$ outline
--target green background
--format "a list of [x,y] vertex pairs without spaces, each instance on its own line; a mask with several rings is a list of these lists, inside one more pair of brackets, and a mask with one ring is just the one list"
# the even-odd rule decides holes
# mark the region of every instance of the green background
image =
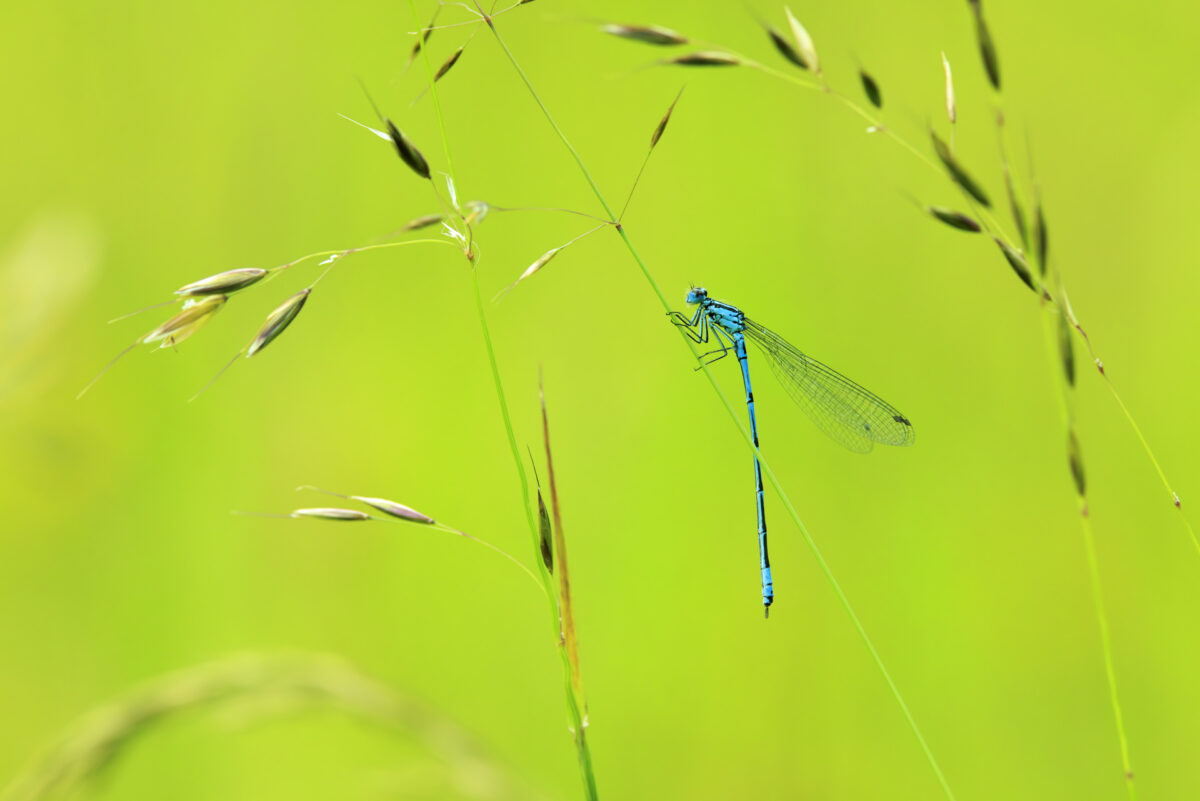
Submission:
[[[386,145],[336,116],[371,120],[358,77],[441,170],[441,144],[419,68],[402,73],[414,25],[406,3],[47,3],[8,8],[0,35],[0,143],[0,547],[0,784],[19,773],[83,712],[161,673],[245,650],[335,652],[471,729],[532,798],[580,796],[543,597],[495,554],[433,531],[230,516],[230,509],[274,513],[326,502],[292,490],[300,484],[393,498],[533,559],[463,260],[448,248],[402,248],[349,258],[318,287],[297,323],[262,355],[238,365],[196,403],[186,401],[254,332],[267,312],[318,274],[312,263],[242,295],[177,353],[134,351],[80,402],[73,395],[114,354],[166,314],[104,324],[197,278],[232,267],[272,266],[313,251],[360,245],[437,206]],[[893,402],[917,424],[917,446],[857,457],[819,434],[760,365],[755,372],[763,449],[842,582],[961,799],[1121,799],[1125,793],[1059,412],[1036,302],[986,241],[937,225],[907,200],[962,205],[946,181],[830,100],[748,70],[644,69],[664,52],[595,33],[597,19],[663,24],[788,69],[738,4],[544,1],[497,20],[504,36],[611,200],[625,195],[653,127],[683,81],[688,87],[625,219],[628,230],[673,303],[701,284]],[[766,624],[759,609],[750,455],[617,237],[607,230],[579,242],[488,312],[520,443],[538,446],[537,371],[544,370],[570,552],[597,776],[604,798],[931,799],[941,792],[897,706],[775,494],[767,496],[778,603]],[[986,6],[1000,53],[1013,142],[1032,141],[1056,258],[1082,322],[1185,502],[1197,495],[1197,247],[1192,209],[1200,167],[1194,5],[1018,2]],[[1111,395],[1082,356],[1076,411],[1131,751],[1143,800],[1200,796],[1197,748],[1200,558]],[[314,713],[240,727],[200,714],[134,744],[100,790],[113,799],[457,797],[441,783],[413,788],[414,750],[335,715]],[[966,2],[799,4],[834,86],[857,98],[856,57],[883,85],[886,121],[924,150],[928,122],[945,131],[939,50],[955,65],[961,158],[1001,197],[990,97],[978,61]],[[477,33],[440,88],[463,198],[601,212],[487,31],[463,27],[432,38],[435,63]],[[588,224],[572,215],[494,213],[478,229],[485,297]],[[735,402],[741,385],[732,362],[715,371]],[[758,7],[782,28],[782,9]]]

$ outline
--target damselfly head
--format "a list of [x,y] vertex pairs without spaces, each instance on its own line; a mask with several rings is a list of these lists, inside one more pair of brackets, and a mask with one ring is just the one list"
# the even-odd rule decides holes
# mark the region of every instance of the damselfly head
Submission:
[[692,305],[702,303],[707,297],[707,289],[694,287],[688,292],[686,299],[686,303]]

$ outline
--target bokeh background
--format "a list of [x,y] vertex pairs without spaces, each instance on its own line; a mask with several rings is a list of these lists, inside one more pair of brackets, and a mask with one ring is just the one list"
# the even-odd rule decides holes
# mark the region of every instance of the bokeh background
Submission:
[[[9,7],[1,31],[0,376],[0,784],[19,774],[79,715],[157,675],[240,651],[336,653],[472,731],[527,798],[580,796],[544,601],[520,573],[486,550],[438,533],[381,524],[350,526],[230,515],[231,510],[277,513],[323,501],[293,490],[300,483],[397,499],[533,560],[463,260],[448,248],[404,248],[349,258],[322,283],[293,327],[257,359],[240,363],[196,403],[187,402],[283,298],[315,278],[315,264],[245,293],[177,352],[133,352],[80,402],[73,396],[107,360],[165,314],[107,325],[108,318],[169,297],[174,287],[226,268],[275,265],[313,251],[363,244],[437,207],[384,143],[336,116],[371,120],[360,77],[435,165],[446,166],[420,71],[403,71],[414,25],[406,3],[40,3]],[[855,456],[819,434],[759,364],[757,386],[763,447],[879,647],[960,799],[1121,799],[1125,794],[1057,402],[1036,303],[987,242],[929,221],[909,200],[961,205],[945,181],[828,99],[746,70],[646,69],[663,52],[596,33],[597,19],[663,24],[787,67],[738,4],[535,2],[497,24],[611,199],[626,193],[654,125],[683,82],[688,87],[627,215],[627,229],[672,300],[699,283],[897,404],[917,425],[917,447]],[[521,444],[538,445],[537,369],[544,369],[571,557],[596,770],[605,798],[929,799],[941,792],[897,706],[775,495],[767,497],[778,602],[764,624],[758,598],[751,465],[744,445],[616,236],[602,231],[568,250],[488,313]],[[985,8],[999,49],[1014,142],[1031,141],[1056,259],[1100,354],[1185,502],[1200,496],[1195,405],[1200,292],[1193,210],[1200,165],[1193,4],[1070,4],[1018,0]],[[1154,472],[1105,387],[1083,359],[1077,410],[1122,702],[1142,799],[1199,795],[1200,560]],[[193,714],[134,743],[98,789],[101,798],[460,798],[423,751],[343,716],[318,711],[238,724]],[[989,100],[966,2],[799,4],[832,84],[856,97],[856,59],[883,85],[886,121],[923,148],[927,123],[944,128],[939,50],[950,56],[958,90],[960,154],[996,197],[1002,195]],[[463,27],[432,38],[435,64],[468,39],[464,57],[440,85],[463,199],[600,211],[487,31]],[[588,227],[571,215],[494,213],[480,227],[480,281],[490,297],[542,253]],[[735,400],[741,388],[734,364],[716,370]],[[755,6],[782,28],[782,8]]]

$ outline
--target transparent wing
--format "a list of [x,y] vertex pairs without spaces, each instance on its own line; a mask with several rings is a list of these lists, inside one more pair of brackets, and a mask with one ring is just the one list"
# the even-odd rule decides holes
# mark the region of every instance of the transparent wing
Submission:
[[746,318],[745,336],[764,351],[772,370],[793,399],[824,432],[852,451],[867,453],[877,443],[898,446],[912,445],[916,436],[913,427],[907,418],[887,402],[839,373],[806,355],[770,330]]

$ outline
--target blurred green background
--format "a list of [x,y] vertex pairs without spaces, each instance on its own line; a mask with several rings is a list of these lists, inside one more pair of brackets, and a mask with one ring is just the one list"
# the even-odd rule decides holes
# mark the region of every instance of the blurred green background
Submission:
[[[319,287],[296,324],[261,357],[239,364],[196,403],[185,402],[254,332],[267,312],[318,274],[313,263],[241,296],[177,353],[134,351],[79,403],[73,395],[113,355],[166,314],[104,324],[197,278],[232,267],[272,266],[313,251],[362,244],[435,207],[430,193],[381,142],[336,116],[370,120],[359,77],[440,170],[442,149],[419,69],[402,73],[414,25],[406,3],[346,2],[324,6],[220,1],[203,5],[48,3],[9,7],[3,29],[0,238],[0,784],[16,775],[84,711],[162,673],[248,649],[335,652],[463,724],[534,798],[580,797],[544,601],[518,572],[488,551],[431,531],[230,516],[231,509],[276,513],[323,501],[292,491],[300,483],[397,499],[533,560],[463,261],[450,248],[403,248],[349,258]],[[663,24],[788,69],[738,4],[535,2],[497,24],[611,200],[626,193],[654,125],[683,81],[688,87],[626,218],[627,227],[672,302],[697,282],[890,400],[917,424],[917,447],[855,456],[819,434],[760,365],[756,382],[763,447],[863,619],[961,799],[1119,799],[1125,795],[1057,403],[1036,304],[988,243],[931,222],[905,198],[961,206],[946,182],[828,99],[746,70],[643,69],[663,52],[596,33],[597,19]],[[941,792],[909,728],[777,497],[767,496],[778,603],[768,624],[759,612],[750,457],[617,237],[604,231],[575,245],[488,312],[521,444],[538,445],[537,368],[544,369],[571,559],[596,769],[604,798],[929,799]],[[1015,142],[1029,135],[1047,206],[1053,253],[1097,349],[1185,501],[1198,496],[1196,379],[1200,289],[1192,210],[1200,169],[1194,4],[1069,3],[988,3]],[[1129,743],[1142,799],[1200,797],[1197,751],[1200,561],[1131,430],[1085,359],[1076,400]],[[415,754],[384,733],[318,713],[239,728],[199,715],[137,743],[108,775],[100,795],[115,798],[457,798],[446,785],[410,786]],[[960,156],[1001,197],[992,114],[965,2],[799,4],[834,85],[857,98],[856,59],[883,85],[886,121],[923,148],[925,124],[943,125],[940,50],[956,67]],[[431,39],[435,64],[474,34],[463,58],[440,85],[463,199],[600,211],[487,31],[462,27]],[[481,282],[489,298],[544,252],[588,227],[571,215],[495,213],[480,226]],[[734,363],[716,369],[732,398],[741,391]],[[782,27],[782,8],[755,6]]]

